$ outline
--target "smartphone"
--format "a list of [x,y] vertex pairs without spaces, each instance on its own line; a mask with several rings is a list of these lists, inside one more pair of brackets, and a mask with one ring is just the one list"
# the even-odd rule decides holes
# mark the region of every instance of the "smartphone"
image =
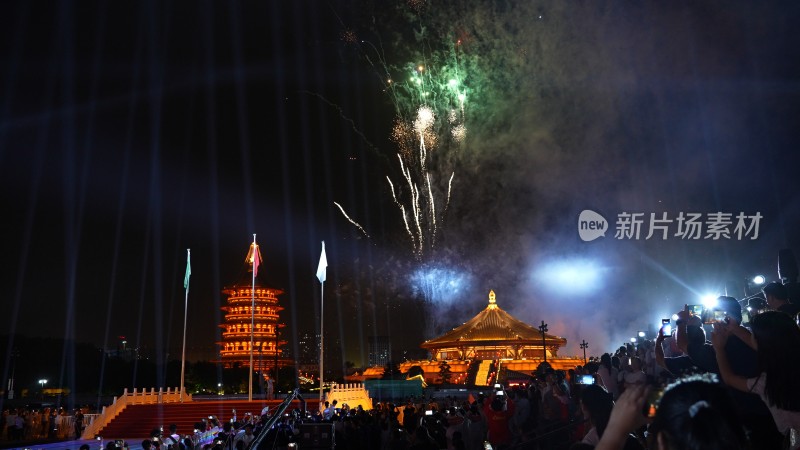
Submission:
[[496,395],[499,396],[504,396],[505,394],[505,392],[501,390],[499,390]]
[[499,390],[502,388],[501,385],[502,384],[494,384],[494,389]]
[[655,417],[661,397],[663,396],[664,388],[653,388],[649,394],[643,406],[642,412],[645,417],[651,418]]
[[712,313],[707,315],[704,319],[704,324],[722,323],[726,323],[727,313],[728,312],[719,310],[714,310]]
[[433,411],[431,410],[426,410],[425,413],[426,416],[431,416],[433,415]]
[[687,305],[687,308],[690,313],[695,316],[702,317],[704,313],[704,306],[702,305]]
[[595,379],[593,375],[581,375],[579,379],[579,384],[588,385],[596,384],[595,383]]

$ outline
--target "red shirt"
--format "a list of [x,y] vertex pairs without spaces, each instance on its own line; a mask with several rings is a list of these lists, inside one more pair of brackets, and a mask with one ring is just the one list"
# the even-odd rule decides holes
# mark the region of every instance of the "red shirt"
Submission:
[[509,444],[511,441],[511,432],[509,426],[510,421],[514,413],[514,402],[509,398],[506,399],[506,410],[496,411],[491,408],[491,404],[495,397],[494,393],[484,404],[484,412],[487,418],[488,428],[488,441],[494,445],[503,444]]

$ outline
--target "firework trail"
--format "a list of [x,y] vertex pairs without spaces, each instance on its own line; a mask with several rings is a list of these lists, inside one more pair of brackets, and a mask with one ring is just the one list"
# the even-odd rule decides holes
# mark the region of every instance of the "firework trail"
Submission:
[[361,225],[349,217],[343,208],[339,203],[335,202],[334,201],[334,205],[336,205],[339,209],[344,217],[352,224],[356,227],[368,238],[370,237],[369,235]]
[[[395,118],[391,139],[397,147],[398,167],[402,183],[396,185],[389,174],[386,178],[391,191],[392,199],[400,214],[415,260],[422,262],[432,256],[451,198],[456,164],[467,134],[466,119],[467,78],[460,62],[459,47],[461,43],[452,31],[428,29],[422,22],[424,2],[410,3],[405,6],[412,8],[416,22],[411,24],[415,38],[412,45],[397,50],[413,62],[397,65],[387,61],[380,42],[377,46],[367,40],[359,40],[353,31],[344,31],[342,40],[357,47],[362,57],[378,76],[395,109]],[[337,205],[346,219],[355,224],[345,213],[343,207]],[[361,232],[368,235],[359,225]]]

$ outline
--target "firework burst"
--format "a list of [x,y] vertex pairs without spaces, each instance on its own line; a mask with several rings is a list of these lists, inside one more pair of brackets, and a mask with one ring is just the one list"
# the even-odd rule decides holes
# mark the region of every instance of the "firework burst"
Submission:
[[[432,255],[447,214],[458,158],[467,135],[466,117],[467,79],[460,62],[460,42],[455,32],[429,29],[422,24],[425,2],[412,2],[407,4],[416,23],[412,24],[414,38],[405,42],[415,43],[403,49],[413,63],[393,64],[385,58],[384,52],[368,40],[346,39],[350,44],[356,41],[363,57],[378,76],[395,109],[395,116],[391,139],[397,148],[397,174],[386,177],[394,203],[397,207],[415,259],[421,262]],[[349,222],[355,223],[338,203],[337,206]]]

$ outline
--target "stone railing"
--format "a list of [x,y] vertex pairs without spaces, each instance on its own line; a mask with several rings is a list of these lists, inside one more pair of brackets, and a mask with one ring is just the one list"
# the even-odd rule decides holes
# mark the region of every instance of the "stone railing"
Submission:
[[188,402],[192,402],[192,396],[184,391],[182,400],[179,388],[169,388],[165,391],[160,387],[157,392],[153,387],[148,392],[145,388],[138,392],[135,387],[131,393],[126,387],[121,397],[114,397],[112,404],[104,407],[99,415],[85,427],[81,436],[84,439],[91,439],[95,437],[101,429],[105,427],[109,422],[120,414],[128,405],[145,404],[159,404],[163,403]]
[[[363,383],[354,383],[352,384],[334,384],[326,395],[325,400],[331,403],[335,400],[337,401],[337,408],[341,408],[346,403],[351,409],[359,406],[368,411],[373,409],[372,400],[369,396],[369,392],[365,389]],[[324,410],[324,402],[320,406],[320,410]]]

